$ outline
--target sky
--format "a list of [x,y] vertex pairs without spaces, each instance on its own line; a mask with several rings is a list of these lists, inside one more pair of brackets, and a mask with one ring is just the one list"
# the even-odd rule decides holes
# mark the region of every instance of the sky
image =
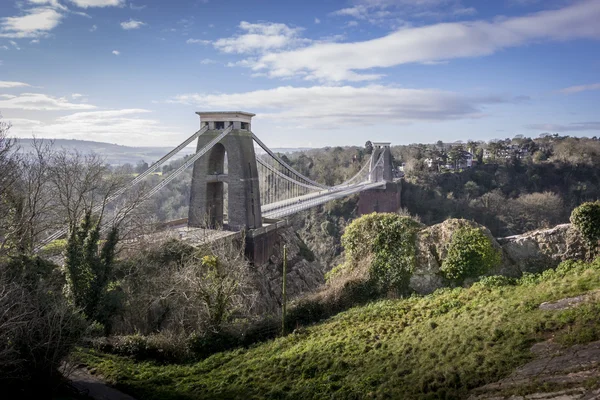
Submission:
[[245,111],[255,113],[252,130],[270,147],[315,147],[364,144],[368,140],[398,144],[485,140],[523,135],[534,137],[546,132],[577,136],[600,136],[600,0],[132,0],[0,0],[0,111],[13,136],[92,140],[134,146],[176,146],[200,127],[196,111]]

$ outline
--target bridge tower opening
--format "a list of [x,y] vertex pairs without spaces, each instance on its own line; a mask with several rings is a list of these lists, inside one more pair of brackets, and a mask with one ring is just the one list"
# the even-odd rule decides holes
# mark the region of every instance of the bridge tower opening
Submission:
[[251,119],[255,114],[238,111],[232,112],[196,112],[200,117],[200,126],[209,129],[198,138],[197,150],[201,149],[213,140],[226,129],[232,126],[233,130],[217,143],[208,154],[198,159],[194,164],[191,187],[188,223],[189,227],[222,228],[230,230],[254,229],[262,227],[262,222],[258,173],[251,130]]

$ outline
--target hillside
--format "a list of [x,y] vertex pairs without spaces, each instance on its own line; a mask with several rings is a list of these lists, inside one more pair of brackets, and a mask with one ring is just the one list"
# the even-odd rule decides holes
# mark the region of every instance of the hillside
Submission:
[[[196,364],[162,365],[81,349],[76,357],[122,390],[141,399],[206,399],[267,398],[271,399],[434,398],[467,398],[475,389],[507,377],[518,367],[534,359],[531,345],[543,341],[568,352],[570,346],[598,341],[600,302],[593,292],[600,288],[600,260],[589,264],[569,261],[540,275],[525,274],[519,281],[498,277],[486,278],[469,288],[443,289],[429,296],[395,300],[384,300],[351,309],[316,325],[298,328],[290,335],[254,347],[216,354]],[[518,386],[491,386],[482,392],[489,395],[569,390],[586,391],[599,387],[597,375],[587,373],[582,378],[538,383],[530,377]],[[539,305],[586,293],[590,293],[576,304],[557,306]],[[587,360],[586,369],[592,371],[600,360]],[[565,362],[563,370],[583,367]]]
[[[94,153],[103,156],[108,164],[113,165],[121,165],[127,163],[134,165],[139,162],[144,161],[150,164],[159,159],[175,147],[151,147],[145,146],[133,147],[103,142],[69,139],[44,139],[52,142],[56,148],[63,148],[69,151],[77,151],[83,153]],[[33,139],[20,138],[16,140],[24,153],[32,150],[33,143]],[[196,149],[194,145],[190,145],[181,150],[173,160],[175,160],[194,153]],[[307,148],[276,148],[272,150],[279,153],[291,153],[301,151],[310,150]]]

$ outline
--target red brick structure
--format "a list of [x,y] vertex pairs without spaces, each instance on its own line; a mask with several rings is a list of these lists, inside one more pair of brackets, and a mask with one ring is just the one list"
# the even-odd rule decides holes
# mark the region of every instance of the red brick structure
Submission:
[[387,182],[384,188],[378,189],[374,189],[361,192],[359,196],[358,211],[359,215],[369,214],[375,212],[398,212],[401,207],[401,181],[400,180],[393,182]]

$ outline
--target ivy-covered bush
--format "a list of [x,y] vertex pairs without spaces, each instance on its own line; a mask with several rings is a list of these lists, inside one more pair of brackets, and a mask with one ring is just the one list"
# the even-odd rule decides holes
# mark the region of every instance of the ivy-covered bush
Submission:
[[491,240],[479,228],[464,227],[457,230],[453,235],[448,249],[448,253],[441,266],[440,271],[445,278],[458,284],[462,284],[466,278],[474,278],[484,274],[501,261],[499,252],[494,248]]
[[402,216],[392,213],[372,213],[361,217],[353,221],[346,229],[341,241],[346,251],[346,259],[345,266],[339,272],[349,268],[355,268],[358,263],[370,261],[369,278],[379,286],[382,291],[394,291],[401,294],[407,290],[410,277],[416,267],[416,249],[415,242],[417,233],[423,226],[408,216]]
[[597,249],[600,238],[600,201],[593,202],[587,202],[582,204],[573,210],[570,219],[571,222],[582,235],[590,248],[594,254]]

